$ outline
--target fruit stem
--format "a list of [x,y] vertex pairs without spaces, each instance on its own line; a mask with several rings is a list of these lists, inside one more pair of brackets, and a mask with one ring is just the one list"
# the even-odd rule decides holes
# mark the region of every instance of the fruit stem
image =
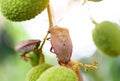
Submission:
[[39,50],[38,48],[36,51],[36,55],[37,53],[39,58],[38,64],[41,64],[45,62],[43,53],[42,52],[42,45]]
[[50,5],[49,3],[47,9],[49,21],[49,28],[53,27],[52,15],[51,12]]
[[85,4],[86,2],[87,5],[89,16],[93,24],[97,25],[98,23],[93,19],[91,15],[89,6],[88,1],[89,0],[84,0],[83,4]]
[[39,64],[41,64],[45,62],[45,57],[44,57],[42,49],[47,39],[47,37],[49,33],[48,31],[44,38],[40,48],[39,51]]
[[73,60],[72,59],[69,63],[68,61],[68,64],[62,65],[74,71],[76,74],[78,78],[78,81],[83,81],[83,78],[81,73],[79,69],[80,66],[78,62]]
[[[42,49],[47,39],[47,36],[50,34],[48,33],[50,32],[47,32],[44,38],[40,48],[39,51],[39,64],[46,62],[45,61],[45,60]],[[53,27],[52,16],[50,8],[50,5],[48,4],[47,10],[49,22],[49,27],[48,31],[49,31],[50,28]]]
[[97,25],[98,24],[91,16],[90,18],[93,24]]
[[78,81],[83,81],[82,75],[79,69],[78,69],[74,72],[76,73],[78,77]]

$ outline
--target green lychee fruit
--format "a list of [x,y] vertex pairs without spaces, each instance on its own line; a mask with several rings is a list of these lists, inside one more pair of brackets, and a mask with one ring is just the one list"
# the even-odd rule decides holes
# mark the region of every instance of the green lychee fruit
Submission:
[[4,16],[8,19],[14,21],[23,21],[28,20],[33,18],[42,12],[47,6],[49,2],[49,0],[1,0],[1,10]]
[[120,29],[119,25],[118,25],[115,23],[109,21],[106,21],[102,22],[98,24],[97,23],[94,29],[93,28],[93,33],[92,34],[94,42],[98,49],[102,52],[104,53],[102,54],[105,54],[109,56],[118,56],[120,53]]
[[69,69],[65,67],[59,66],[56,66],[52,67],[48,69],[43,73],[41,75],[37,81],[78,81],[77,74],[76,76],[75,72],[70,69]]
[[51,65],[47,64],[42,64],[34,67],[28,72],[27,77],[27,81],[36,81],[43,72],[47,70],[47,69],[51,67]]

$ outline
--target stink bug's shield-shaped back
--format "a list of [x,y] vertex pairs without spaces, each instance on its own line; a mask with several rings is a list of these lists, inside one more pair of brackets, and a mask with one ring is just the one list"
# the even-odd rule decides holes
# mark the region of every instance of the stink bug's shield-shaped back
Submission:
[[54,26],[56,27],[51,27],[49,31],[50,31],[51,37],[51,41],[52,47],[54,51],[57,56],[58,59],[60,63],[64,63],[65,64],[69,62],[71,57],[72,51],[72,46],[73,48],[72,44],[69,33],[68,29],[60,27]]

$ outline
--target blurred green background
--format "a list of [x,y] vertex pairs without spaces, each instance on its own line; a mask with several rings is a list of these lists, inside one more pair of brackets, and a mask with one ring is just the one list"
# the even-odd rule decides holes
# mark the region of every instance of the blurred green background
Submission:
[[25,40],[29,38],[29,37],[25,31],[22,27],[23,26],[18,23],[15,24],[5,20],[0,16],[0,81],[25,81],[26,74],[31,67],[30,65],[21,59],[19,53],[17,54],[15,50],[14,52],[14,46],[19,42],[23,40]]

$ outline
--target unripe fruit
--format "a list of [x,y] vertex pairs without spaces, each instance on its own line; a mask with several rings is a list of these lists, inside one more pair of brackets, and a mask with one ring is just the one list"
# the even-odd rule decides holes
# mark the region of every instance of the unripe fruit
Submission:
[[92,34],[94,42],[98,49],[105,54],[111,56],[118,56],[120,53],[120,28],[117,24],[107,21],[105,21],[103,22],[95,25],[97,26],[95,27]]
[[36,81],[43,72],[47,70],[47,69],[51,67],[51,65],[47,64],[42,64],[34,67],[28,72],[27,77],[27,81]]
[[56,67],[52,67],[47,70],[43,73],[41,75],[37,81],[78,81],[77,74],[76,76],[75,72],[70,69],[69,69],[65,67],[59,66],[54,66]]
[[47,6],[49,2],[49,0],[1,0],[1,10],[4,16],[8,19],[14,21],[23,21],[28,20],[35,17],[36,16],[42,12]]

